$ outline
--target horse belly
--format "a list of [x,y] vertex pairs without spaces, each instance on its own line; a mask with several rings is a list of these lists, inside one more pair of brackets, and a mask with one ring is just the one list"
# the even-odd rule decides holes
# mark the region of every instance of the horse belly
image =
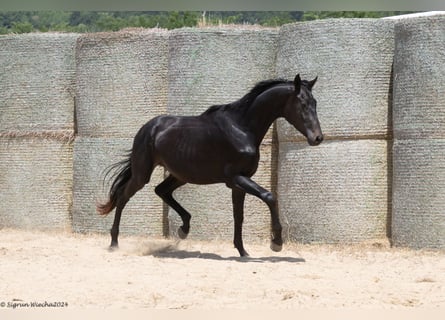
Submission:
[[222,183],[227,181],[226,177],[224,173],[224,168],[213,165],[209,162],[201,162],[194,159],[189,162],[181,165],[173,164],[166,163],[164,166],[169,173],[176,177],[180,180],[188,183],[197,184],[205,184]]
[[182,130],[181,133],[174,134],[171,132],[168,139],[164,138],[165,141],[159,141],[156,144],[156,150],[158,153],[158,163],[163,166],[173,175],[184,182],[196,184],[208,184],[226,182],[225,168],[227,164],[233,161],[233,152],[228,144],[207,134],[203,134],[197,130]]

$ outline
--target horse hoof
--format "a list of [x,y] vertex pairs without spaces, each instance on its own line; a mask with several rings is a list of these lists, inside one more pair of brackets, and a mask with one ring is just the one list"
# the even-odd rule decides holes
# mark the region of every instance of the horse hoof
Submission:
[[249,252],[243,251],[244,252],[240,253],[240,257],[244,258],[248,258],[251,256],[247,253]]
[[117,244],[113,244],[109,246],[108,251],[111,252],[117,251],[119,248]]
[[186,239],[188,235],[188,233],[185,233],[182,228],[183,227],[179,227],[178,230],[178,237],[181,239]]
[[272,251],[276,252],[280,252],[282,249],[282,245],[279,245],[275,243],[272,240],[270,247]]

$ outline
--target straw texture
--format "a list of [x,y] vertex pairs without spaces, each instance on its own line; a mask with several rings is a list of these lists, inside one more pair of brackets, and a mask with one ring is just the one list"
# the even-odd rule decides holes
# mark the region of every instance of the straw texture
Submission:
[[[179,115],[198,115],[212,105],[229,103],[238,99],[245,95],[257,82],[275,77],[275,54],[278,29],[256,28],[225,27],[221,28],[197,29],[189,28],[172,31],[170,36],[168,113]],[[224,185],[197,186],[187,185],[178,189],[175,193],[176,200],[192,213],[190,237],[202,239],[224,238],[233,239],[233,221],[231,191]],[[270,218],[267,206],[254,197],[246,196],[244,238],[264,238],[269,236]],[[261,149],[261,161],[257,174],[253,177],[257,183],[268,189],[272,189],[272,178],[271,167],[274,155],[272,153],[272,129],[267,133]],[[170,232],[174,234],[181,222],[176,212],[169,208]]]
[[[103,182],[107,167],[121,160],[123,155],[132,148],[133,139],[140,127],[153,117],[166,113],[168,60],[168,32],[160,29],[145,30],[140,28],[112,33],[87,34],[78,39],[76,56],[77,66],[77,112],[78,134],[74,150],[74,184],[73,229],[78,232],[107,232],[112,226],[115,210],[106,217],[99,216],[96,211],[96,203],[106,201],[111,181]],[[159,168],[154,171],[151,182],[134,196],[126,206],[123,212],[120,229],[123,234],[163,235],[165,226],[162,200],[154,192],[154,186],[162,181],[163,169]]]
[[[391,123],[388,117],[391,70],[394,48],[393,21],[374,19],[334,19],[292,24],[283,26],[280,30],[276,69],[279,77],[290,78],[299,72],[303,79],[311,80],[318,75],[318,81],[313,90],[314,97],[317,98],[319,119],[326,137],[337,137],[348,138],[360,136],[364,138],[375,137],[386,137],[390,135]],[[280,141],[294,141],[305,139],[284,121],[280,121],[277,128]]]
[[394,173],[392,231],[392,240],[395,245],[417,248],[445,248],[445,196],[443,191],[445,186],[445,167],[444,163],[445,147],[445,23],[445,16],[409,19],[398,22],[395,27],[396,39],[394,65]]
[[33,132],[43,130],[73,130],[74,115],[75,51],[75,45],[78,34],[69,34],[43,33],[45,34],[32,34],[0,36],[0,86],[2,94],[0,96],[0,131],[29,131]]
[[280,215],[287,234],[288,239],[305,243],[319,242],[324,243],[350,243],[386,237],[386,222],[388,210],[387,149],[387,142],[383,140],[359,140],[357,141],[325,141],[320,146],[312,147],[303,142],[280,143],[278,174],[278,190]]
[[70,211],[72,203],[72,182],[73,177],[72,160],[72,144],[52,139],[26,137],[8,138],[2,137],[0,141],[0,184],[2,188],[0,195],[0,227],[22,228],[36,230],[71,230],[71,222]]
[[395,45],[394,70],[394,131],[395,139],[416,139],[426,137],[445,138],[445,16],[401,20],[395,27],[396,40]]
[[444,160],[445,148],[445,139],[415,139],[411,140],[396,140],[394,146],[394,172],[393,197],[392,240],[395,245],[417,248],[445,248],[445,196],[444,192],[445,180],[445,164]]
[[179,115],[195,115],[202,112],[212,105],[229,103],[243,97],[257,82],[267,79],[274,78],[275,70],[275,54],[278,30],[261,28],[256,29],[248,28],[198,29],[187,28],[172,31],[170,36],[169,71],[169,91],[168,104],[169,110]]
[[[132,146],[132,139],[126,138],[101,138],[79,137],[75,140],[74,151],[74,176],[73,193],[74,197],[73,208],[73,230],[77,232],[108,232],[111,228],[114,217],[114,211],[105,217],[98,215],[95,207],[97,203],[106,201],[111,181],[107,178],[104,183],[105,174],[109,166],[123,159],[126,153]],[[151,182],[130,199],[122,214],[120,230],[122,234],[138,234],[163,236],[163,207],[161,199],[154,194],[154,187],[162,181],[163,170],[156,169],[153,173]]]
[[72,142],[74,135],[74,95],[75,73],[75,45],[78,34],[64,34],[46,33],[42,34],[10,35],[0,37],[0,69],[0,86],[2,93],[0,97],[0,181],[3,189],[0,195],[1,206],[0,213],[0,227],[28,228],[35,230],[71,230],[72,183],[73,174],[72,163]]
[[279,207],[282,217],[288,224],[288,239],[307,243],[312,242],[334,243],[362,241],[385,237],[387,232],[387,217],[390,205],[388,171],[388,140],[392,135],[390,111],[391,99],[391,72],[394,48],[393,21],[370,19],[336,19],[286,25],[281,28],[277,59],[277,72],[279,76],[288,77],[298,71],[304,78],[310,80],[318,76],[318,80],[312,92],[317,102],[318,115],[326,141],[314,148],[308,146],[305,138],[282,118],[277,123],[279,146],[278,182]]
[[77,64],[77,91],[76,96],[78,131],[81,136],[97,136],[133,137],[141,126],[152,117],[165,113],[167,98],[168,48],[168,32],[161,29],[141,30],[137,29],[110,33],[87,34],[80,37],[77,44],[76,60]]

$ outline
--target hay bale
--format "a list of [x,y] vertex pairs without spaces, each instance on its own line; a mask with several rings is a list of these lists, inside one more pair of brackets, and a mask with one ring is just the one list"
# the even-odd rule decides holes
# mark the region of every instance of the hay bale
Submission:
[[410,140],[396,140],[394,144],[393,210],[392,223],[392,240],[395,245],[417,248],[445,248],[445,196],[444,192],[445,180],[445,167],[444,163],[445,145],[445,139],[414,139]]
[[41,34],[29,34],[0,36],[0,76],[0,87],[2,91],[0,98],[0,131],[29,131],[50,130],[74,130],[74,116],[75,57],[75,45],[78,34],[43,33]]
[[[206,185],[194,185],[188,184],[178,189],[174,192],[174,197],[192,216],[189,238],[202,240],[217,239],[232,240],[234,233],[234,225],[231,192],[224,184]],[[247,195],[244,208],[243,239],[248,240],[264,240],[270,238],[270,215],[268,207],[262,201],[251,195]],[[261,158],[258,171],[253,177],[253,180],[257,182],[265,188],[269,190],[275,190],[274,181],[271,174],[274,164],[270,146],[266,145],[261,148]],[[182,221],[179,216],[173,209],[169,208],[168,216],[169,220],[169,229],[171,235],[176,235],[178,227],[182,225]]]
[[[111,181],[104,180],[106,169],[114,163],[123,159],[126,153],[132,146],[132,138],[103,138],[77,137],[74,146],[74,155],[73,214],[73,231],[78,232],[110,232],[114,217],[114,211],[105,217],[98,215],[96,208],[97,203],[106,201]],[[163,170],[156,169],[153,173],[150,183],[137,193],[129,202],[123,211],[120,230],[122,234],[135,234],[159,236],[163,236],[163,206],[162,201],[154,192],[154,187],[163,180]]]
[[421,17],[428,17],[441,15],[445,15],[445,11],[430,11],[426,12],[418,12],[410,14],[399,15],[386,17],[382,18],[383,19],[392,19],[394,20],[409,19]]
[[169,112],[173,112],[178,115],[195,115],[202,112],[212,105],[229,103],[238,99],[247,93],[250,88],[260,81],[275,77],[275,57],[276,43],[278,36],[278,29],[256,28],[225,27],[204,29],[186,28],[172,31],[170,36],[169,69],[169,87],[168,106]]
[[392,237],[393,243],[398,246],[406,246],[416,248],[445,248],[445,196],[444,192],[445,180],[445,167],[444,163],[445,145],[445,139],[415,139],[411,140],[396,140],[394,144],[394,163],[393,196]]
[[[170,36],[168,113],[180,115],[198,115],[212,105],[229,103],[243,97],[257,82],[275,77],[275,53],[278,30],[269,28],[224,27],[203,29],[186,28],[172,31]],[[233,239],[233,221],[231,191],[224,185],[199,186],[187,185],[178,189],[175,193],[176,198],[192,215],[190,237],[200,239],[224,238]],[[270,216],[267,206],[254,197],[246,196],[244,238],[269,238]],[[261,162],[257,173],[254,177],[255,181],[268,189],[272,188],[272,176],[270,167],[273,161],[272,148],[272,128],[266,135],[266,139],[261,148]],[[169,208],[170,232],[175,233],[181,221],[176,212]]]
[[302,135],[282,119],[277,122],[279,146],[278,184],[279,208],[284,221],[288,221],[288,239],[304,242],[355,242],[386,237],[388,206],[388,144],[386,140],[391,137],[390,97],[391,89],[391,72],[394,46],[393,21],[369,19],[335,19],[285,25],[281,28],[277,58],[277,74],[282,77],[289,77],[297,71],[309,80],[318,75],[319,80],[314,88],[314,96],[318,102],[318,116],[327,141],[315,148],[310,148]]
[[353,243],[367,240],[384,238],[386,234],[388,206],[388,168],[387,164],[388,150],[387,142],[383,140],[360,140],[356,141],[326,141],[316,147],[310,147],[304,142],[290,142],[280,143],[278,174],[278,200],[281,219],[288,239],[305,243],[319,242],[324,243]]
[[434,137],[441,138],[445,137],[445,41],[445,15],[432,17],[411,19],[405,19],[395,24],[395,33],[394,82],[394,101],[393,105],[394,131],[394,139],[416,139],[426,137],[430,138]]
[[0,228],[6,227],[48,231],[53,230],[63,231],[71,229],[71,217],[70,212],[72,201],[72,181],[73,177],[72,162],[72,144],[67,142],[49,138],[18,137],[14,138],[0,137],[0,184],[2,188],[0,195]]
[[77,91],[76,96],[78,131],[80,135],[97,137],[102,136],[133,137],[141,126],[151,118],[166,112],[167,91],[168,55],[168,32],[161,29],[134,29],[111,33],[99,33],[83,35],[78,39],[76,56],[77,66]]
[[[302,77],[309,80],[317,76],[319,80],[314,88],[314,96],[317,100],[319,117],[325,136],[348,138],[361,136],[365,138],[374,137],[384,138],[391,135],[391,122],[388,116],[391,72],[394,48],[393,21],[389,20],[369,19],[328,19],[287,25],[283,26],[280,31],[277,59],[277,73],[279,77],[289,78],[300,72]],[[280,141],[292,141],[305,139],[284,121],[280,121],[277,127]]]
[[418,248],[445,248],[445,197],[443,191],[445,180],[444,153],[445,155],[445,111],[443,107],[445,103],[445,68],[444,64],[445,16],[436,16],[402,20],[397,23],[395,29],[396,38],[394,68],[394,152],[392,238],[394,245]]

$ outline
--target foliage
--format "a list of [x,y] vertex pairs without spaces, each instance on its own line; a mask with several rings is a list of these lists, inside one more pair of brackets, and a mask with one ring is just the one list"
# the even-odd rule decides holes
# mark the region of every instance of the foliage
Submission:
[[57,31],[82,33],[87,32],[116,31],[124,28],[135,27],[152,28],[157,27],[170,29],[208,25],[231,24],[255,24],[275,27],[294,22],[330,18],[373,18],[401,14],[407,12],[371,12],[349,11],[318,11],[303,12],[299,11],[289,12],[255,12],[249,11],[199,12],[193,11],[179,12],[175,11],[125,12],[89,12],[75,11],[71,12],[59,11],[19,11],[15,12],[0,12],[0,34],[15,33],[38,32]]

